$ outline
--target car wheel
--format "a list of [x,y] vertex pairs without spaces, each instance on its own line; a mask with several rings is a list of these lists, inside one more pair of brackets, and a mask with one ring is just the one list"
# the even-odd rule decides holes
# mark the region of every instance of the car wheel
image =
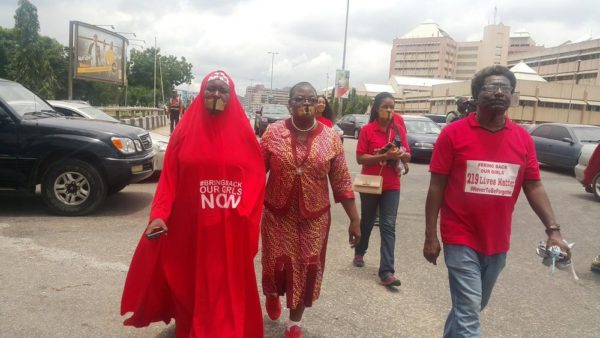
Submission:
[[44,201],[53,212],[60,215],[71,216],[85,215],[96,209],[103,201],[107,194],[106,184],[102,176],[97,169],[88,163],[80,160],[71,159],[52,164],[46,171],[42,178],[42,197]]
[[359,138],[359,133],[360,133],[358,129],[355,129],[354,132],[354,138],[357,139]]
[[598,173],[594,178],[592,181],[592,184],[591,184],[593,192],[597,200],[600,201],[600,173]]

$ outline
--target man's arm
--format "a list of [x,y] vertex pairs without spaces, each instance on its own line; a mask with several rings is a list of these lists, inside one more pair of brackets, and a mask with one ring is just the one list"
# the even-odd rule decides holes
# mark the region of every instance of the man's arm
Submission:
[[435,173],[431,173],[430,183],[427,196],[425,210],[426,225],[425,234],[425,241],[423,250],[423,254],[426,259],[433,264],[436,265],[436,261],[440,253],[441,249],[440,243],[437,234],[437,222],[439,211],[443,202],[443,196],[447,181],[447,176]]
[[548,236],[547,243],[548,247],[555,245],[559,246],[563,252],[567,252],[570,258],[570,249],[564,242],[558,226],[555,219],[555,216],[543,184],[538,180],[525,180],[523,184],[523,191],[532,209],[537,215],[546,228],[546,232]]

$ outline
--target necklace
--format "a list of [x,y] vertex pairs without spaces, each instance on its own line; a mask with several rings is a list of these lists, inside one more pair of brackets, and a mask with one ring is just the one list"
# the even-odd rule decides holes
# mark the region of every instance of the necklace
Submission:
[[308,132],[312,130],[317,126],[317,122],[316,119],[313,119],[313,125],[306,129],[302,129],[297,126],[294,121],[294,119],[292,116],[291,121],[292,125],[297,131],[304,132]]

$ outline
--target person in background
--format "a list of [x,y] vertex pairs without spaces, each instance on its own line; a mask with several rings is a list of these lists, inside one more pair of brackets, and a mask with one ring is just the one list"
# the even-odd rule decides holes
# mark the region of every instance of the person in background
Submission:
[[467,116],[471,112],[475,111],[476,109],[474,101],[469,99],[468,97],[461,96],[456,98],[457,112],[453,111],[449,112],[446,116],[446,123],[451,123]]
[[359,216],[355,204],[351,179],[347,166],[341,141],[334,129],[327,127],[315,119],[315,106],[318,101],[316,91],[312,85],[306,82],[300,82],[291,88],[288,103],[291,117],[269,125],[260,140],[266,168],[269,173],[265,196],[264,209],[261,226],[262,246],[262,285],[266,300],[266,308],[269,318],[276,320],[281,314],[282,308],[279,296],[286,295],[286,305],[290,311],[285,337],[292,338],[302,337],[301,320],[306,307],[311,307],[319,297],[324,270],[329,230],[331,222],[328,182],[332,187],[334,200],[341,203],[350,221],[348,228],[350,246],[354,247],[360,240]]
[[389,93],[383,92],[376,95],[371,109],[370,122],[362,128],[359,138],[356,151],[357,161],[362,167],[361,174],[380,175],[383,177],[382,195],[360,193],[361,203],[361,240],[355,249],[354,266],[359,267],[364,267],[364,257],[368,248],[370,235],[374,225],[376,215],[379,211],[379,225],[381,237],[379,277],[383,286],[398,286],[402,283],[395,275],[394,259],[395,253],[395,234],[396,220],[400,198],[400,165],[410,161],[410,149],[406,136],[406,130],[402,117],[394,112],[394,97]]
[[333,113],[328,101],[324,95],[318,95],[317,98],[318,99],[316,107],[315,116],[316,120],[331,128],[333,127],[333,123],[334,121],[333,117]]
[[172,97],[169,101],[169,107],[168,105],[169,112],[170,126],[170,130],[171,134],[172,134],[176,126],[179,122],[180,117],[183,113],[183,106],[182,101],[175,89],[172,93]]
[[123,324],[138,327],[148,326],[151,322],[176,320],[176,337],[212,337],[263,338],[263,321],[253,261],[258,249],[260,219],[265,188],[265,169],[258,142],[249,124],[237,97],[232,79],[222,71],[210,72],[203,80],[200,92],[170,139],[163,168],[152,205],[148,224],[134,254],[125,284],[121,305],[121,313],[134,312]]
[[427,261],[435,265],[441,249],[437,234],[437,218],[441,214],[440,229],[448,275],[452,306],[445,323],[444,337],[481,337],[480,312],[486,307],[497,279],[505,264],[510,239],[512,215],[519,194],[522,189],[530,205],[546,228],[548,247],[556,245],[570,257],[569,247],[564,243],[547,195],[541,181],[534,143],[527,131],[510,120],[506,115],[516,83],[515,75],[504,66],[493,66],[482,69],[474,75],[471,84],[472,97],[477,101],[477,112],[443,128],[436,142],[430,166],[431,175],[425,210],[426,226],[423,254]]

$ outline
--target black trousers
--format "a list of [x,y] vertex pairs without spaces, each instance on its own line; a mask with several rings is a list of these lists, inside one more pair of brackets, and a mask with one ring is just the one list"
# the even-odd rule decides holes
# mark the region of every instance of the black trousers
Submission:
[[172,133],[179,121],[179,111],[171,111],[170,114],[170,132]]

